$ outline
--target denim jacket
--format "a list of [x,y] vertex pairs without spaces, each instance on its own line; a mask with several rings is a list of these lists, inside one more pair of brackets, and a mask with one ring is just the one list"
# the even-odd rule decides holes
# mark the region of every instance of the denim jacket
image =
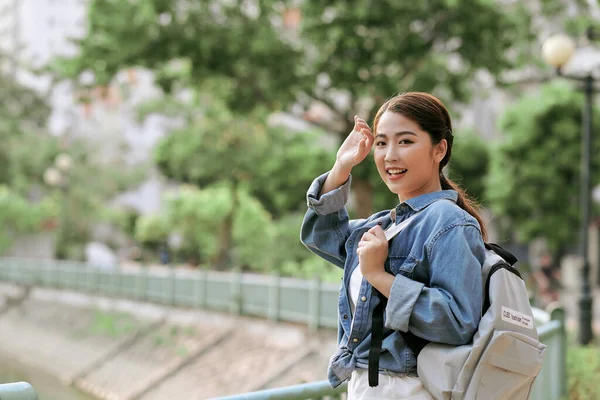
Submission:
[[311,251],[344,270],[339,296],[338,350],[330,359],[328,377],[333,388],[348,379],[354,369],[367,369],[371,330],[371,317],[373,309],[379,301],[367,280],[363,278],[353,318],[350,307],[349,288],[350,276],[358,264],[357,246],[363,234],[378,223],[384,230],[393,223],[399,223],[418,212],[407,228],[390,241],[386,269],[395,275],[384,317],[384,336],[379,364],[381,373],[416,376],[416,359],[398,331],[410,332],[429,341],[458,345],[467,343],[472,339],[481,317],[482,291],[481,268],[485,258],[485,249],[478,221],[456,204],[457,191],[445,190],[424,194],[401,203],[395,209],[379,212],[366,219],[350,220],[345,206],[350,188],[351,177],[340,187],[319,197],[320,190],[327,177],[326,172],[312,183],[307,194],[308,209],[301,228],[301,241]]

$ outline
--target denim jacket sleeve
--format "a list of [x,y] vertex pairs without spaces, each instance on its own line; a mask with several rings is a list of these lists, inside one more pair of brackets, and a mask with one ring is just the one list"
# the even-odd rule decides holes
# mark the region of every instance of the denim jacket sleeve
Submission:
[[436,234],[426,246],[426,252],[430,273],[430,281],[428,286],[398,274],[393,282],[386,311],[386,326],[391,329],[411,332],[419,337],[431,341],[456,345],[467,343],[476,331],[481,316],[482,294],[482,283],[481,270],[485,257],[485,250],[479,229],[471,224],[460,224],[447,227]]
[[329,173],[328,172],[315,179],[307,192],[307,202],[308,208],[303,221],[301,231],[301,242],[312,252],[339,267],[344,268],[346,257],[345,243],[353,229],[365,220],[350,220],[345,205],[348,198],[351,181],[351,177],[340,187],[319,197],[319,193]]

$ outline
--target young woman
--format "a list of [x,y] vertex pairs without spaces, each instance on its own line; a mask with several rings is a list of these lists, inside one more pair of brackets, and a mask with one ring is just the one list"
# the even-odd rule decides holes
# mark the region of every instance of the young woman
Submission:
[[[301,240],[308,249],[345,270],[339,300],[338,351],[331,357],[328,376],[333,388],[349,379],[348,399],[432,399],[416,375],[416,357],[405,342],[400,332],[408,332],[428,341],[459,345],[470,341],[477,328],[481,316],[482,290],[481,268],[485,257],[484,239],[485,231],[482,221],[466,194],[444,175],[442,169],[450,160],[453,138],[451,120],[446,109],[440,100],[426,93],[410,92],[393,97],[381,106],[375,118],[372,132],[365,120],[355,117],[354,128],[339,149],[333,168],[313,182],[307,193],[308,207],[301,230]],[[398,195],[399,203],[394,209],[378,212],[367,219],[350,220],[345,207],[350,187],[352,169],[367,157],[374,145],[374,162],[381,177],[391,192]],[[373,286],[388,299],[384,314],[383,340],[379,363],[379,385],[369,387],[367,374],[372,312],[380,299],[371,293]],[[410,218],[409,225],[388,242],[383,231]]]

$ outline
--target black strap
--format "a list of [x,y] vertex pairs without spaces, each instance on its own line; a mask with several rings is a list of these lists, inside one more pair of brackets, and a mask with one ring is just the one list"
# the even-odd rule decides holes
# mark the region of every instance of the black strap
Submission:
[[384,311],[387,304],[387,298],[380,293],[376,288],[372,287],[372,293],[379,298],[379,302],[375,307],[372,313],[372,323],[371,340],[368,361],[368,374],[369,386],[373,387],[378,386],[379,364],[380,355],[382,350],[383,331],[384,323]]
[[519,271],[513,265],[518,261],[515,256],[498,245],[493,243],[485,243],[486,249],[493,251],[503,259],[491,267],[485,283],[484,300],[482,312],[482,316],[487,311],[490,306],[490,299],[489,290],[491,279],[494,273],[501,269],[505,269],[511,272],[520,278],[523,279]]
[[511,253],[507,251],[500,246],[496,244],[492,243],[485,243],[485,248],[493,251],[502,258],[511,266],[515,264],[518,261],[516,257]]
[[[387,298],[373,287],[373,294],[379,298],[379,302],[375,307],[372,313],[372,323],[371,340],[368,361],[368,372],[369,386],[373,387],[378,386],[379,364],[380,355],[382,350],[382,346],[384,322],[384,311],[387,304]],[[420,352],[429,342],[409,332],[399,332],[407,345],[411,350],[416,358]]]
[[491,280],[493,274],[502,269],[505,269],[518,276],[522,281],[523,279],[520,273],[517,269],[510,265],[509,265],[504,261],[500,261],[491,268],[489,273],[485,284],[484,301],[482,312],[482,316],[487,311],[491,304],[490,299],[489,289]]

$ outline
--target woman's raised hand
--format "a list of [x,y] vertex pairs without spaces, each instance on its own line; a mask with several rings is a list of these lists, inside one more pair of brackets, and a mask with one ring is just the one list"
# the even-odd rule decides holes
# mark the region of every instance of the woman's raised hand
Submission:
[[354,118],[355,123],[353,129],[338,150],[336,158],[336,163],[342,168],[349,171],[355,166],[364,160],[370,151],[374,141],[374,135],[367,123],[362,119],[356,116]]

